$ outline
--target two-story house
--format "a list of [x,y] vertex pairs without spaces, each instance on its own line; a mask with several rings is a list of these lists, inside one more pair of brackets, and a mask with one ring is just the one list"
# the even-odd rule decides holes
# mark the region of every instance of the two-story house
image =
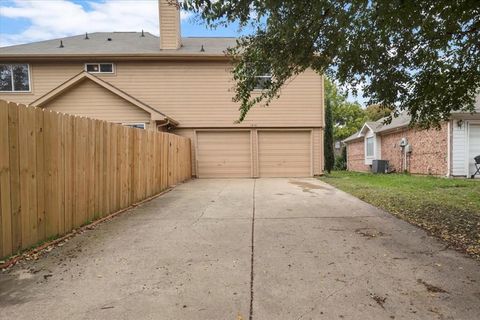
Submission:
[[180,11],[165,0],[159,0],[160,37],[144,32],[100,32],[26,44],[0,48],[0,99],[7,100],[61,112],[85,116],[150,130],[162,130],[192,138],[193,174],[199,177],[303,177],[321,174],[323,167],[323,78],[310,69],[291,80],[282,90],[280,98],[267,107],[254,107],[242,123],[235,123],[239,116],[239,104],[232,102],[233,87],[231,58],[225,54],[226,48],[235,45],[235,38],[182,38],[180,30]]

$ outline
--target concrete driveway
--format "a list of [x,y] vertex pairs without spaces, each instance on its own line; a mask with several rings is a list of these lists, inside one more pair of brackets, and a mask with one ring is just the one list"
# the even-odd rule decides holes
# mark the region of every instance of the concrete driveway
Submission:
[[418,229],[315,179],[246,179],[242,180],[195,180],[179,186],[172,191],[76,237],[36,261],[23,263],[0,274],[0,319],[250,319],[477,319],[480,314],[480,263],[447,248]]

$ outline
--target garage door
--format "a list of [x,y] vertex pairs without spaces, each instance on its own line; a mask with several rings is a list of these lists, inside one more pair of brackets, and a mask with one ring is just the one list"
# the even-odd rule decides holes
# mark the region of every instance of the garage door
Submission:
[[211,131],[211,132],[197,131],[197,167],[198,171],[197,176],[201,178],[243,178],[252,176],[251,163],[252,161],[250,131]]
[[311,156],[311,135],[310,131],[258,131],[258,150],[259,172],[259,177],[306,177],[311,176],[312,157]]
[[480,125],[470,125],[469,128],[469,147],[468,145],[469,153],[469,176],[473,174],[476,171],[474,163],[474,157],[480,155]]

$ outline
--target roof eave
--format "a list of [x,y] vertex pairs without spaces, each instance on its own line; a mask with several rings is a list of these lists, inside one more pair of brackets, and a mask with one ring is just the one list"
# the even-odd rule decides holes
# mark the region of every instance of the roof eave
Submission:
[[347,144],[351,142],[358,141],[356,140],[360,140],[365,137],[361,136],[357,136],[359,137],[356,137],[348,139],[342,140],[343,143]]
[[405,124],[401,125],[393,127],[387,129],[379,130],[378,129],[377,134],[383,135],[384,134],[388,134],[394,132],[396,132],[402,129],[405,129],[409,127],[409,124]]
[[215,60],[227,61],[234,58],[225,54],[191,53],[171,53],[149,54],[0,54],[0,61],[26,61],[24,60],[33,61],[45,61],[61,59],[65,61],[72,60],[84,60],[87,58],[95,60],[109,58],[117,60],[210,60],[208,61]]

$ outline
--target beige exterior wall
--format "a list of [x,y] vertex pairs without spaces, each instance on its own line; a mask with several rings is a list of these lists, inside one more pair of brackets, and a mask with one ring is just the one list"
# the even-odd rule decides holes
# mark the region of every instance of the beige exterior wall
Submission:
[[[258,177],[260,173],[259,162],[259,152],[258,147],[260,149],[258,137],[261,132],[270,131],[281,132],[286,133],[290,131],[294,132],[299,131],[304,132],[306,131],[311,132],[310,142],[309,147],[313,156],[312,163],[313,175],[319,175],[323,173],[323,130],[316,128],[295,129],[293,128],[280,128],[276,129],[268,128],[259,128],[257,129],[249,129],[245,132],[250,132],[252,145],[251,146],[252,163],[251,166],[253,172],[253,176]],[[174,133],[182,136],[189,137],[192,141],[192,174],[197,175],[196,169],[197,171],[196,162],[197,164],[196,153],[198,151],[197,144],[197,134],[203,130],[210,130],[208,129],[201,129],[197,130],[193,129],[176,129]],[[223,129],[214,129],[221,133],[227,131]],[[288,143],[284,144],[288,146]]]
[[169,0],[160,0],[159,3],[160,34],[160,49],[178,49],[181,45],[180,17],[180,12],[176,6],[169,4]]
[[323,158],[324,152],[324,135],[323,128],[313,128],[313,133],[312,131],[313,137],[313,146],[312,144],[313,152],[313,163],[314,175],[320,175],[323,173],[324,165],[324,161],[323,163],[324,157]]
[[[230,73],[231,65],[226,62],[200,62],[190,61],[176,62],[147,61],[143,62],[116,62],[116,73],[112,75],[96,75],[134,97],[168,115],[180,123],[181,128],[237,127],[323,127],[323,87],[322,78],[310,69],[293,79],[283,88],[281,97],[267,107],[255,107],[247,116],[246,120],[240,124],[234,124],[239,115],[238,104],[232,102],[232,77]],[[84,63],[89,61],[74,63],[31,63],[32,93],[0,93],[0,99],[4,99],[27,104],[35,100],[77,74],[84,69]]]
[[[227,61],[191,61],[175,62],[155,61],[133,62],[123,61],[116,63],[115,74],[94,74],[102,79],[179,122],[174,133],[192,138],[192,164],[196,163],[196,149],[195,130],[208,129],[247,129],[252,131],[252,153],[257,155],[257,134],[253,134],[257,130],[267,129],[292,130],[312,130],[313,175],[322,174],[323,165],[323,79],[311,69],[290,81],[282,90],[280,98],[267,107],[254,107],[241,124],[236,124],[239,114],[239,105],[233,102],[231,66]],[[85,82],[60,96],[50,103],[49,107],[57,111],[79,114],[117,122],[128,120],[139,121],[146,119],[147,114],[118,97],[92,83]],[[0,93],[0,99],[29,104],[84,70],[84,63],[89,61],[61,63],[30,63],[32,93]],[[253,161],[254,176],[258,176],[258,161]],[[196,174],[195,164],[192,172]]]
[[84,80],[79,84],[53,100],[47,103],[47,108],[54,111],[99,119],[112,122],[127,123],[148,123],[150,120],[150,114],[121,98],[90,80]]

